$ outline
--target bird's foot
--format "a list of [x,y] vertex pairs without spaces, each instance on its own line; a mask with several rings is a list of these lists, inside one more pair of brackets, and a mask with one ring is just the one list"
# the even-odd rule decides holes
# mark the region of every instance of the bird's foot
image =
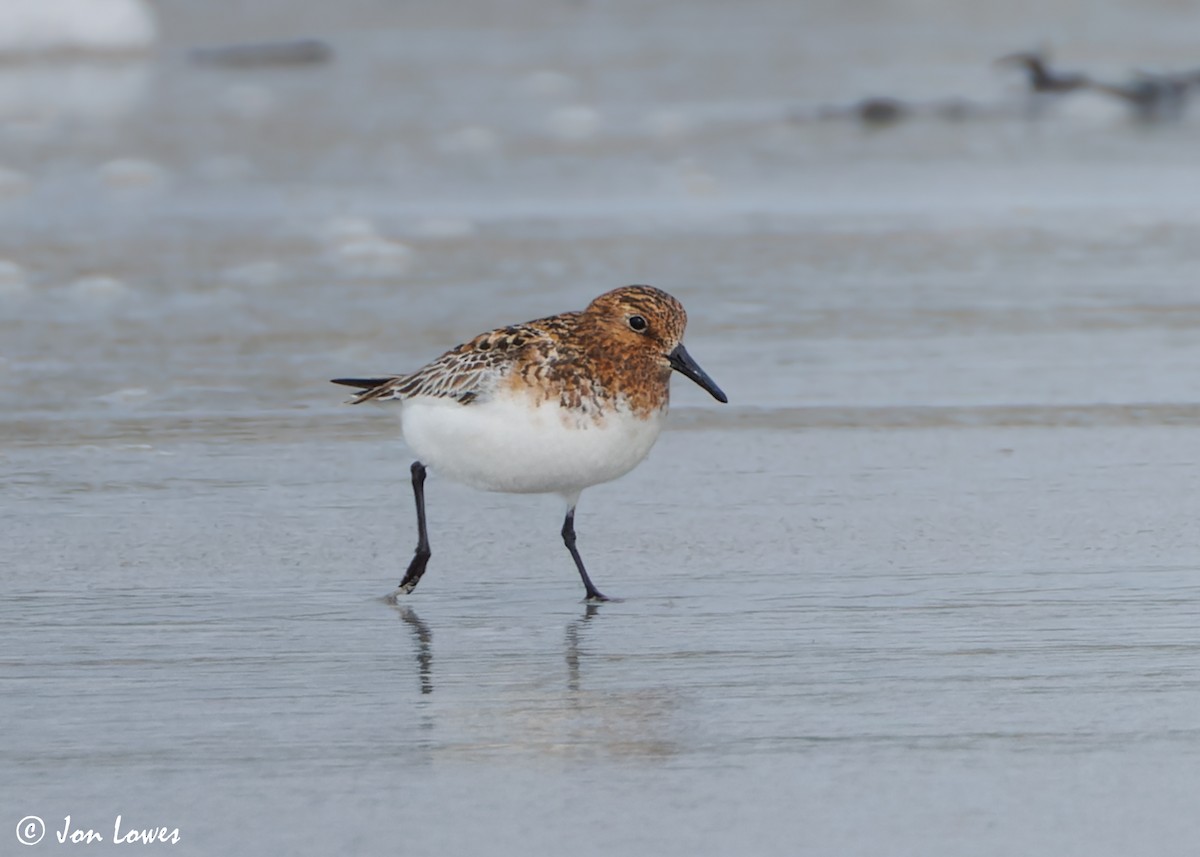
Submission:
[[619,598],[611,598],[597,591],[592,591],[585,596],[584,603],[591,605],[602,603],[621,603],[624,599]]

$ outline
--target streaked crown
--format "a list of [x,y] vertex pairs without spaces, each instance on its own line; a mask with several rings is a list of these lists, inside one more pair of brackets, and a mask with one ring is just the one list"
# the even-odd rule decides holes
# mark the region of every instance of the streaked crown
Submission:
[[600,295],[591,302],[585,311],[590,320],[605,327],[610,335],[631,344],[640,342],[639,348],[652,350],[667,354],[679,344],[683,337],[687,322],[687,315],[681,303],[665,291],[646,285],[632,285],[615,289]]

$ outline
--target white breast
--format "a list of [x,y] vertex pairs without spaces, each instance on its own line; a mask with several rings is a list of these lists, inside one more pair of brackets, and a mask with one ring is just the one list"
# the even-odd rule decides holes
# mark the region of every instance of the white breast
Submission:
[[401,402],[402,429],[407,443],[422,462],[451,479],[483,490],[516,493],[557,493],[568,495],[624,475],[645,457],[659,435],[665,418],[665,408],[641,419],[622,406],[609,411],[600,422],[588,416],[578,418],[555,402],[534,404],[522,397],[498,396],[485,402],[464,405],[442,398],[418,397]]

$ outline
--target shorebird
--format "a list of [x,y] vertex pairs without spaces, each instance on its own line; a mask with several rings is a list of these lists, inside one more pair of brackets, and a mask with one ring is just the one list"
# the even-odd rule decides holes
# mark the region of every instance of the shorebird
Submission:
[[1027,73],[1028,97],[1025,107],[1026,117],[1032,119],[1039,117],[1051,104],[1055,103],[1067,94],[1084,89],[1089,86],[1090,80],[1085,74],[1074,72],[1058,72],[1051,69],[1046,54],[1042,51],[1024,51],[1005,55],[994,61],[996,65],[1022,67]]
[[1009,54],[996,59],[995,64],[1020,66],[1026,69],[1029,88],[1032,93],[1063,93],[1075,91],[1088,86],[1089,80],[1085,74],[1074,72],[1056,72],[1051,70],[1045,53],[1038,51],[1026,51]]
[[431,554],[425,516],[424,487],[427,465],[448,478],[482,490],[513,493],[554,493],[564,498],[566,512],[561,534],[591,601],[609,601],[593,584],[577,549],[574,522],[576,504],[584,488],[613,480],[628,472],[644,459],[661,431],[668,408],[670,375],[677,370],[725,404],[726,396],[681,344],[687,318],[681,302],[658,288],[634,284],[598,296],[586,308],[482,333],[413,373],[382,377],[337,379],[333,382],[362,389],[350,402],[397,402],[403,436],[418,458],[410,465],[418,528],[417,548],[397,591],[409,595],[424,575]]
[[1128,105],[1135,121],[1149,123],[1179,119],[1184,114],[1191,87],[1198,83],[1197,72],[1178,74],[1138,71],[1132,80],[1121,84],[1090,82],[1089,87],[1094,90],[1121,100]]

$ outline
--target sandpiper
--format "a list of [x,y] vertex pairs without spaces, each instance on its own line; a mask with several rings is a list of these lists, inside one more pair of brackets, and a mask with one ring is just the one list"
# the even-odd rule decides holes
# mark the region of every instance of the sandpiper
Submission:
[[724,404],[727,396],[690,356],[681,342],[688,317],[678,299],[652,286],[633,285],[600,294],[587,308],[489,331],[453,349],[414,373],[373,378],[341,378],[333,382],[363,389],[351,402],[398,402],[403,436],[418,458],[410,467],[419,529],[417,548],[399,587],[399,593],[410,594],[422,578],[431,555],[424,506],[425,465],[454,480],[483,490],[514,493],[556,493],[566,501],[566,512],[561,534],[591,601],[609,601],[592,583],[577,549],[574,525],[575,508],[583,489],[618,478],[643,461],[661,431],[667,411],[671,371],[684,374]]
[[1046,54],[1042,51],[1023,51],[1006,55],[994,60],[996,64],[1024,67],[1026,69],[1029,89],[1031,93],[1064,93],[1086,88],[1091,83],[1085,74],[1073,72],[1060,72],[1051,69]]

